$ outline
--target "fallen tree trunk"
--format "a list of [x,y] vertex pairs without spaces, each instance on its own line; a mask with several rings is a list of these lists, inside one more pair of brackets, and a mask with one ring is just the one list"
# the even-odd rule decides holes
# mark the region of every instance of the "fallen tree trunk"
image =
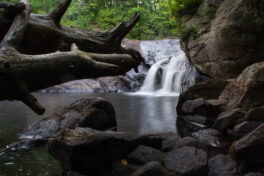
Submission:
[[111,31],[104,32],[84,31],[74,28],[61,27],[60,22],[61,18],[66,11],[72,0],[62,0],[50,14],[46,16],[34,14],[30,14],[30,6],[27,0],[22,0],[18,4],[0,3],[0,35],[1,39],[0,48],[0,100],[21,100],[26,104],[34,111],[39,114],[44,113],[44,109],[30,93],[31,92],[72,80],[105,76],[124,74],[132,68],[136,68],[138,64],[142,61],[141,55],[135,50],[121,46],[121,41],[134,26],[139,18],[139,14],[135,14],[131,19],[122,23]]

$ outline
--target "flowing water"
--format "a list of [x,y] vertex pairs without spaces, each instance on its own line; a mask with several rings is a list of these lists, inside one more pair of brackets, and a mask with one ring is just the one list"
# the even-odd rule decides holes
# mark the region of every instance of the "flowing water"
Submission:
[[[147,58],[152,57],[151,61],[154,62],[149,71],[148,72],[142,87],[140,89],[139,94],[163,95],[178,95],[189,87],[195,83],[196,70],[191,64],[185,54],[180,48],[179,40],[160,40],[153,48],[153,42],[147,41],[149,42],[142,42],[141,47],[144,57]],[[150,55],[150,53],[155,53],[155,55]]]

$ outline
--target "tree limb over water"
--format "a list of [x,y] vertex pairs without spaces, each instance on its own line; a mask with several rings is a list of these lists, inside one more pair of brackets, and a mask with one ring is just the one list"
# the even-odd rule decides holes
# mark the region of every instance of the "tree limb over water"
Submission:
[[0,96],[0,100],[19,100],[23,102],[35,112],[39,114],[43,114],[45,109],[30,92],[46,88],[58,84],[77,79],[92,78],[103,76],[111,76],[124,74],[132,68],[136,68],[138,64],[142,61],[141,55],[135,50],[121,46],[121,41],[130,31],[134,27],[141,15],[135,14],[129,19],[110,31],[103,32],[95,31],[86,31],[70,27],[61,27],[60,21],[70,4],[72,0],[62,0],[49,15],[40,15],[30,13],[30,5],[28,0],[22,0],[16,4],[0,2]]

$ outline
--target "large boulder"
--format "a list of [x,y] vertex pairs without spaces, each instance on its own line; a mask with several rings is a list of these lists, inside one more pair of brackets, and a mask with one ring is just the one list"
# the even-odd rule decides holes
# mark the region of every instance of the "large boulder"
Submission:
[[[139,145],[143,145],[156,148],[161,148],[162,140],[158,135],[150,134],[140,135],[118,132],[107,131],[103,132],[87,128],[78,128],[73,130],[67,129],[63,132],[61,136],[55,139],[49,141],[48,147],[51,155],[59,161],[65,173],[72,171],[74,171],[82,174],[101,175],[117,170],[112,166],[116,163],[120,163],[125,162],[124,165],[126,165],[127,160],[127,156],[133,152]],[[151,150],[147,151],[145,150],[147,154]],[[119,164],[118,167],[122,167]],[[146,159],[147,161],[150,159]]]
[[235,158],[240,161],[247,162],[246,166],[248,167],[261,165],[261,169],[262,168],[264,167],[264,163],[263,159],[264,155],[264,124],[263,124],[250,133],[242,138],[234,142],[233,143],[230,148],[229,153]]
[[203,176],[207,174],[207,153],[203,150],[192,147],[187,147],[185,146],[167,153],[165,155],[163,159],[163,161],[165,168],[169,170],[173,175],[182,176],[190,176],[188,175],[197,176]]
[[252,65],[248,67],[233,81],[227,86],[221,94],[219,98],[222,102],[225,102],[225,106],[223,108],[226,110],[231,110],[236,108],[240,108],[246,111],[264,104],[264,90],[263,92],[264,86],[264,62],[260,62]]
[[199,83],[198,83],[190,87],[184,92],[180,94],[179,99],[177,106],[177,111],[180,115],[183,104],[188,100],[192,100],[200,98],[203,98],[204,100],[213,99],[218,99],[219,96],[229,82],[227,80],[219,79],[212,79]]
[[51,138],[56,137],[60,135],[64,129],[68,128],[69,129],[73,129],[77,127],[87,127],[92,128],[98,130],[107,130],[115,128],[117,126],[114,109],[111,103],[106,100],[102,98],[96,97],[90,97],[88,98],[83,98],[74,102],[68,106],[56,112],[45,117],[34,124],[25,132],[21,136],[22,139],[32,139],[47,138]]
[[[264,19],[264,14],[263,10],[264,4],[263,0],[225,0],[216,11],[215,17],[207,26],[203,24],[203,20],[200,20],[195,17],[186,23],[186,26],[191,27],[195,27],[197,30],[197,35],[188,40],[183,43],[183,47],[192,62],[199,71],[213,78],[234,78],[240,74],[247,66],[255,62],[263,61],[264,55],[263,49],[264,45],[264,37],[263,33]],[[199,11],[204,11],[215,8],[214,7],[207,6]],[[204,4],[208,2],[205,0]],[[202,16],[198,14],[197,16]]]

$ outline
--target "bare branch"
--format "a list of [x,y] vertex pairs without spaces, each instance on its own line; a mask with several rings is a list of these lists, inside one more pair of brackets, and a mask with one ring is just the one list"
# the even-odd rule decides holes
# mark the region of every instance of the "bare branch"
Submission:
[[1,49],[5,47],[11,47],[18,48],[22,40],[24,32],[27,26],[29,21],[30,11],[30,6],[28,0],[22,0],[16,5],[18,8],[19,9],[23,9],[22,11],[18,13],[13,21],[11,26],[10,26],[9,30],[5,36],[2,40],[0,44],[0,47]]
[[21,82],[16,88],[17,88],[17,92],[18,96],[17,99],[22,101],[23,102],[29,107],[36,113],[40,115],[44,113],[45,112],[45,108],[41,105],[33,95],[31,95],[26,86]]
[[67,10],[70,5],[72,1],[73,0],[62,0],[56,7],[49,15],[54,22],[56,26],[60,26],[60,23],[61,19]]
[[118,45],[120,45],[123,39],[132,29],[136,24],[137,22],[140,18],[140,14],[138,13],[135,14],[128,20],[119,24],[119,25],[110,31],[109,31],[111,34],[112,40]]

